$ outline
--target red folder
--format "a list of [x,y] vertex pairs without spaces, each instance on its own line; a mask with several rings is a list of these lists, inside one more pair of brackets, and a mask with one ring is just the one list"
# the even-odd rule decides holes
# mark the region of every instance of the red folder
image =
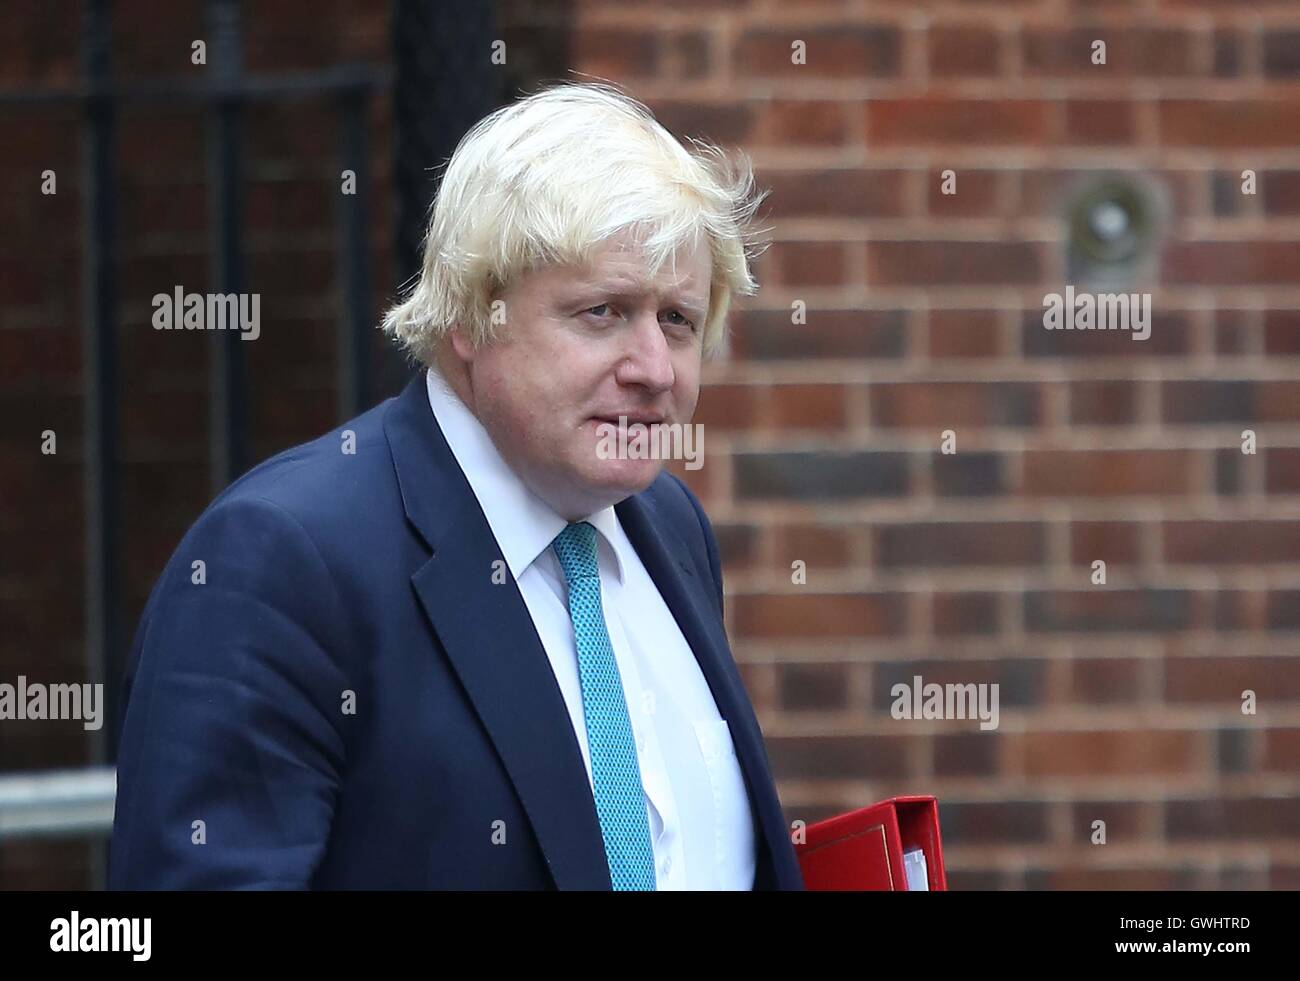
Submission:
[[903,853],[919,847],[924,853],[929,891],[946,891],[936,798],[932,796],[899,796],[809,825],[805,830],[805,841],[794,844],[807,891],[857,890],[862,891],[907,891]]

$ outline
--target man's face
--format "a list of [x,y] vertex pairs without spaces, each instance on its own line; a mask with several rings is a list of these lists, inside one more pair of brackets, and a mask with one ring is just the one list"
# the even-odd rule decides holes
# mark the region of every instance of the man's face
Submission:
[[657,278],[649,281],[641,253],[624,237],[610,243],[589,268],[551,267],[526,274],[502,296],[506,321],[501,339],[474,351],[460,330],[452,331],[452,343],[470,391],[460,393],[483,424],[505,460],[531,489],[567,520],[575,520],[645,489],[664,465],[661,459],[602,459],[602,437],[626,415],[631,439],[637,434],[633,423],[689,424],[698,398],[704,320],[710,299],[711,258],[706,244],[677,253],[676,275],[668,263]]

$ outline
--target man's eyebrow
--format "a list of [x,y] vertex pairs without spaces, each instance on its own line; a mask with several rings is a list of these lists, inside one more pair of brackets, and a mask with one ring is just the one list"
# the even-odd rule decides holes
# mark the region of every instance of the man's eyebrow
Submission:
[[707,299],[693,291],[669,290],[661,293],[650,288],[650,284],[640,280],[621,278],[614,279],[584,279],[577,286],[584,291],[597,290],[619,299],[655,294],[660,300],[679,305],[700,316],[706,315]]

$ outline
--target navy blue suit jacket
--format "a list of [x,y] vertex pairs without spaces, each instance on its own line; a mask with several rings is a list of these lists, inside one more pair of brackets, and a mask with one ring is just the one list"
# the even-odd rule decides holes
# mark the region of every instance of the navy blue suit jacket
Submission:
[[[494,585],[495,539],[432,414],[422,372],[399,394],[324,436],[265,461],[222,492],[185,535],[154,588],[138,627],[128,667],[109,878],[110,888],[611,889],[610,878],[591,790],[566,705],[514,579]],[[665,472],[648,489],[616,506],[622,525],[694,652],[735,744],[755,820],[757,889],[804,888],[756,720],[725,639],[718,551],[707,518],[683,483]],[[355,454],[342,452],[348,429],[354,434]],[[505,844],[494,844],[493,828],[505,830]]]

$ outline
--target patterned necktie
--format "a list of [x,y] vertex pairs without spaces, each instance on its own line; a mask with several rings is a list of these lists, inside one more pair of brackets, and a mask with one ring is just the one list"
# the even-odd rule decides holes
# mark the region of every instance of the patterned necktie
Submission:
[[574,631],[597,812],[614,890],[655,890],[656,884],[653,853],[639,767],[621,679],[604,619],[596,554],[596,529],[589,522],[571,523],[551,543],[568,583],[568,604]]

